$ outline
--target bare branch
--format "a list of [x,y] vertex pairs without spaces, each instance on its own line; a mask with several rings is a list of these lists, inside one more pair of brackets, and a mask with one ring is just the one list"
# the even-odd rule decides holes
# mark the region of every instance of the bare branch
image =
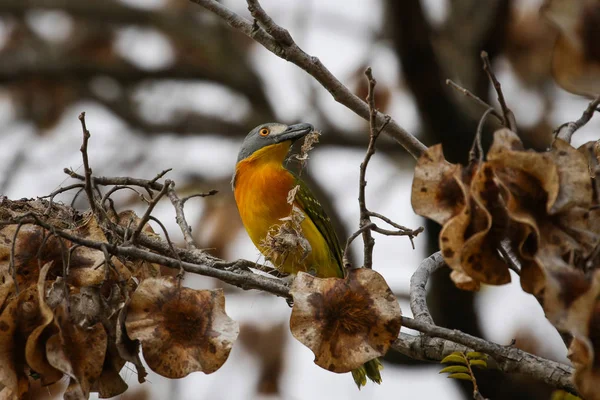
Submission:
[[[305,52],[293,42],[289,45],[280,42],[263,29],[257,29],[253,23],[233,12],[215,0],[190,0],[212,12],[224,20],[228,25],[253,39],[277,56],[293,63],[315,78],[324,88],[328,90],[335,100],[348,108],[366,120],[370,120],[370,113],[368,105],[361,99],[355,95],[334,76],[321,62],[317,57],[311,56]],[[427,149],[420,141],[391,119],[384,130],[406,149],[416,159]],[[385,123],[386,117],[381,113],[377,113],[377,122],[380,126]],[[271,29],[283,29],[269,19],[273,23],[265,27]],[[253,4],[259,4],[256,0]]]
[[446,82],[447,85],[461,93],[465,96],[471,99],[483,108],[487,110],[491,108],[491,109],[495,110],[490,113],[502,124],[504,123],[503,117],[490,105],[477,96],[473,93],[467,89],[459,85],[450,79],[447,79]]
[[[470,349],[487,354],[494,360],[498,369],[506,373],[516,373],[535,378],[553,387],[563,389],[573,393],[578,393],[570,378],[574,371],[572,367],[531,354],[512,346],[504,346],[475,337],[459,331],[436,326],[423,321],[402,317],[402,326],[417,330],[430,337],[439,338],[462,345]],[[446,345],[444,340],[435,344],[421,344],[425,348],[438,347]],[[425,343],[431,338],[424,338]]]
[[510,130],[517,133],[517,129],[515,117],[512,111],[508,107],[505,100],[501,87],[500,83],[496,77],[492,69],[490,61],[487,52],[481,51],[481,58],[484,65],[483,67],[494,87],[497,94],[500,105],[502,110],[503,116],[503,125],[510,129]]
[[[410,285],[410,306],[414,319],[403,317],[402,325],[419,331],[429,336],[443,339],[466,346],[470,349],[488,354],[496,361],[498,368],[504,372],[516,372],[526,375],[533,376],[552,386],[557,387],[576,393],[575,387],[569,378],[573,372],[572,367],[542,358],[525,352],[511,346],[504,346],[472,336],[457,330],[452,330],[436,326],[429,312],[426,299],[426,285],[431,274],[445,265],[441,252],[436,252],[421,263],[411,278]],[[434,359],[438,361],[448,354],[442,351],[447,343],[440,341],[428,344],[423,343],[423,348],[436,347],[440,350]],[[432,339],[423,337],[424,342]]]
[[133,234],[131,239],[132,243],[136,243],[144,227],[149,220],[151,215],[151,213],[156,205],[165,194],[172,184],[172,181],[166,180],[162,189],[155,198],[150,201],[148,206],[144,214],[140,220],[139,224]]
[[[94,182],[99,185],[111,185],[134,186],[152,189],[161,191],[164,185],[153,180],[140,179],[127,177],[104,177],[100,176],[98,177],[94,177]],[[70,169],[66,168],[63,171],[63,172],[73,178],[78,180],[85,181],[85,177],[77,173]]]
[[[362,227],[371,223],[370,217],[366,205],[366,197],[365,192],[367,183],[366,180],[366,170],[369,162],[372,156],[375,152],[375,144],[380,132],[376,126],[376,119],[377,111],[375,107],[374,93],[376,81],[373,77],[370,66],[365,72],[368,83],[368,90],[367,101],[369,109],[369,114],[370,138],[368,148],[363,161],[360,166],[359,183],[359,195],[358,199],[360,210],[360,226]],[[364,247],[364,264],[365,268],[372,268],[372,255],[375,242],[370,229],[366,229],[362,231]]]
[[[583,113],[581,117],[576,121],[563,124],[556,129],[554,133],[556,137],[566,141],[569,144],[573,135],[576,131],[585,125],[590,121],[593,116],[594,112],[600,112],[597,108],[600,104],[600,95],[591,102]],[[566,126],[566,129],[561,129]]]
[[95,198],[92,189],[92,171],[89,165],[88,155],[87,153],[88,141],[91,135],[86,126],[85,117],[85,112],[83,112],[79,115],[79,119],[81,123],[83,134],[83,141],[80,150],[82,154],[84,170],[85,172],[84,179],[85,187],[84,185],[85,190],[92,213],[96,214],[96,207]]
[[185,216],[183,208],[185,200],[180,199],[174,189],[174,184],[168,189],[168,196],[176,212],[176,221],[179,226],[182,233],[184,237],[185,242],[188,249],[198,249],[193,238],[191,228],[187,222]]
[[[367,151],[364,159],[360,166],[359,181],[359,195],[358,199],[360,212],[359,223],[359,229],[355,232],[347,239],[343,255],[343,262],[344,268],[351,268],[348,256],[348,249],[353,240],[361,233],[363,237],[364,249],[364,255],[363,262],[365,268],[372,268],[372,258],[375,241],[372,235],[372,231],[389,236],[408,236],[414,249],[414,245],[413,238],[423,231],[422,227],[415,230],[411,230],[394,222],[390,219],[378,213],[369,211],[366,205],[366,171],[371,158],[375,152],[375,144],[377,139],[390,120],[387,115],[382,126],[377,127],[377,111],[375,107],[374,96],[374,89],[377,81],[373,78],[370,66],[364,71],[368,82],[368,89],[367,102],[370,112],[370,139]],[[378,227],[370,218],[372,216],[381,219],[398,229],[395,231]]]
[[416,320],[423,321],[430,324],[434,324],[433,318],[432,318],[428,309],[426,298],[426,285],[431,274],[445,265],[443,258],[440,252],[436,252],[429,257],[422,261],[418,268],[413,274],[410,281],[410,287],[409,291],[410,295],[410,307],[413,315]]
[[365,231],[370,229],[376,226],[376,224],[371,222],[362,226],[356,231],[347,239],[343,255],[343,263],[344,268],[350,268],[351,266],[348,255],[349,247],[354,240]]
[[487,117],[495,111],[493,108],[489,108],[489,109],[485,111],[481,117],[477,127],[476,134],[474,139],[473,144],[469,153],[469,162],[472,162],[478,160],[480,161],[483,160],[484,154],[481,138],[482,136],[482,131]]
[[182,205],[183,205],[189,200],[193,198],[202,197],[207,197],[212,196],[218,193],[218,190],[213,189],[206,193],[198,193],[187,196],[181,199]]
[[289,32],[285,29],[277,25],[265,11],[257,0],[247,0],[248,5],[248,9],[255,20],[259,22],[263,26],[267,33],[273,37],[276,41],[285,46],[291,46],[295,43]]

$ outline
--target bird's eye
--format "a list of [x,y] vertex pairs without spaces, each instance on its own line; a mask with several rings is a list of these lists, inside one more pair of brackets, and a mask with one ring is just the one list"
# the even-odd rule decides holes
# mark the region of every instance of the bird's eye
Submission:
[[269,129],[265,127],[266,128],[262,128],[259,132],[259,133],[261,136],[265,136],[269,135],[270,131]]

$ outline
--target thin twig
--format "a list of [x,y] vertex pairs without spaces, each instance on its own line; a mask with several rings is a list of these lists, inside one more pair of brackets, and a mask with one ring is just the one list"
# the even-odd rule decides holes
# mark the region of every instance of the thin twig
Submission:
[[172,168],[168,168],[158,173],[149,183],[151,185],[158,181],[160,179],[169,172],[172,171]]
[[161,198],[165,195],[172,183],[170,180],[166,180],[162,189],[154,199],[150,200],[149,204],[136,229],[133,233],[131,240],[134,244],[137,242],[138,238],[144,227],[149,220],[152,211]]
[[134,188],[130,186],[124,185],[117,185],[112,188],[105,193],[100,202],[101,206],[104,206],[105,202],[109,200],[111,195],[117,191],[125,189],[131,190],[135,192],[138,196],[142,197],[142,194]]
[[468,353],[466,352],[459,352],[459,356],[463,359],[462,365],[463,363],[467,368],[469,376],[470,374],[472,384],[473,386],[473,399],[478,400],[487,400],[480,394],[479,390],[473,370],[469,359],[466,354]]
[[174,188],[174,184],[170,186],[167,194],[176,212],[176,221],[179,226],[184,238],[184,240],[188,249],[198,249],[193,238],[191,228],[187,222],[185,217],[184,208],[184,203],[178,196]]
[[350,245],[354,240],[366,230],[369,230],[376,225],[376,224],[372,222],[362,226],[349,237],[346,242],[345,248],[343,254],[343,266],[347,269],[351,267],[351,264],[349,260],[348,253]]
[[[94,176],[94,182],[99,185],[108,185],[137,186],[148,189],[157,190],[159,191],[163,189],[163,184],[156,182],[152,180],[141,179],[126,177],[110,177]],[[79,174],[68,168],[64,168],[63,172],[73,178],[78,180],[85,181],[85,177]]]
[[[368,164],[372,156],[375,152],[375,143],[378,137],[380,131],[376,128],[376,122],[377,111],[375,107],[374,93],[376,81],[373,77],[371,68],[370,67],[365,70],[365,74],[368,82],[368,89],[367,102],[370,114],[369,124],[370,128],[370,138],[368,148],[363,161],[360,166],[359,183],[359,195],[358,199],[360,210],[360,227],[367,225],[371,223],[369,212],[366,206],[366,172]],[[375,241],[372,236],[371,229],[366,229],[362,231],[364,247],[364,267],[372,269],[372,258]]]
[[90,133],[86,126],[85,117],[85,112],[80,112],[79,119],[81,123],[83,134],[83,141],[80,150],[82,154],[84,170],[84,175],[85,191],[88,198],[89,203],[92,213],[96,214],[96,208],[95,197],[92,190],[92,171],[89,164],[88,153],[87,154],[88,142],[90,137]]
[[483,161],[484,153],[481,139],[482,135],[482,131],[486,120],[489,115],[494,112],[494,108],[490,108],[485,111],[479,121],[474,140],[473,144],[469,153],[469,163],[476,161]]
[[[400,230],[412,231],[411,229],[403,226],[393,221],[389,218],[383,215],[376,212],[370,211],[368,211],[368,215],[382,220],[392,226]],[[419,228],[417,230],[421,229],[423,228]]]
[[[453,81],[447,78],[446,83],[447,85],[461,93],[465,96],[472,99],[479,105],[486,110],[492,108],[493,110],[493,107],[471,92],[468,89],[464,88]],[[490,113],[502,124],[505,122],[503,118],[494,108],[494,111]]]
[[483,62],[483,68],[492,83],[497,94],[500,105],[502,110],[503,116],[503,125],[508,128],[512,131],[516,133],[517,131],[516,123],[514,115],[507,105],[502,90],[501,85],[494,73],[492,69],[488,54],[486,51],[481,51],[481,58]]
[[188,200],[193,198],[202,197],[202,198],[212,196],[218,193],[218,190],[213,189],[206,193],[198,193],[185,197],[181,199],[181,202],[182,208]]
[[77,199],[81,193],[85,191],[85,187],[82,187],[76,192],[72,199],[70,204],[72,208],[74,205]]
[[101,249],[104,255],[105,261],[104,263],[105,267],[105,281],[108,281],[110,277],[110,273],[111,267],[118,275],[118,271],[111,259],[111,257],[109,253],[106,245],[103,245]]
[[[556,129],[554,133],[556,137],[566,141],[569,144],[573,135],[576,131],[585,125],[590,121],[593,116],[594,112],[598,111],[597,108],[600,104],[600,95],[591,102],[583,113],[581,117],[576,121],[563,124]],[[561,129],[566,126],[566,129]]]
[[157,218],[153,216],[149,216],[149,219],[155,222],[160,226],[162,231],[174,257],[180,262],[180,269],[178,274],[178,278],[182,280],[184,273],[183,265],[182,267],[181,262],[182,261],[173,244],[171,240],[167,230],[163,223]]
[[[215,0],[189,0],[210,11],[225,21],[228,25],[253,39],[277,56],[295,64],[313,77],[326,89],[330,92],[334,100],[342,104],[366,120],[370,120],[370,112],[367,104],[361,99],[355,95],[330,72],[317,57],[309,55],[294,43],[288,46],[278,40],[263,29],[259,29],[251,22],[233,12]],[[394,121],[390,119],[385,131],[407,150],[416,160],[427,149],[419,140],[400,126]],[[387,117],[380,113],[377,116],[377,124],[383,125]],[[266,24],[263,17],[263,26],[270,25],[268,29],[283,29],[271,21],[272,25]],[[252,3],[258,4],[258,1]]]
[[41,197],[42,198],[49,198],[49,204],[44,214],[47,215],[51,210],[53,203],[54,198],[59,194],[69,191],[76,188],[85,188],[85,184],[77,183],[65,187],[61,187],[54,191],[48,195]]

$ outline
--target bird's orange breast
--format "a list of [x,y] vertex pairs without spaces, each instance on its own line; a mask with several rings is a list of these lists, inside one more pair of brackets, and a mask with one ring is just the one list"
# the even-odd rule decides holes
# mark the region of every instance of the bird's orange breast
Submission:
[[[269,231],[274,225],[281,224],[281,219],[290,215],[292,207],[287,201],[288,193],[296,184],[295,177],[282,166],[282,161],[289,150],[289,144],[283,143],[259,150],[246,159],[238,162],[234,179],[234,195],[242,221],[252,241],[262,254],[266,254],[267,250],[261,244]],[[320,277],[340,276],[340,270],[323,236],[310,218],[306,215],[301,225],[304,236],[311,246],[311,252],[299,266],[294,260],[298,257],[287,257],[283,264],[277,267],[288,273],[296,273],[300,271],[314,271]]]
[[277,169],[271,165],[248,168],[238,168],[236,175],[235,197],[240,215],[252,241],[257,245],[265,238],[270,227],[291,213],[291,205],[286,202],[287,194],[294,184],[294,178],[283,168]]
[[256,246],[260,248],[259,243],[265,238],[270,227],[279,222],[279,219],[288,216],[291,211],[291,205],[287,203],[287,194],[294,184],[294,177],[281,165],[281,161],[289,149],[289,144],[282,143],[258,151],[250,157],[239,162],[236,167],[236,172],[234,180],[234,194],[240,215],[250,237]]

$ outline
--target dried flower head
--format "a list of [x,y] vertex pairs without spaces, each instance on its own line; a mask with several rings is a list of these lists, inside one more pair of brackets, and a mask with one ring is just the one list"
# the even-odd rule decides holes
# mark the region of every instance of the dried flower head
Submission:
[[361,268],[350,271],[345,279],[335,278],[318,278],[306,273],[299,273],[294,281],[291,291],[294,301],[290,323],[293,336],[312,350],[315,355],[315,363],[323,368],[339,373],[348,372],[361,366],[368,361],[384,355],[398,335],[401,322],[401,311],[396,298],[381,275],[370,269]]
[[222,290],[197,290],[181,287],[171,277],[145,279],[133,294],[129,305],[125,324],[129,337],[140,341],[144,358],[152,370],[166,377],[173,378],[181,378],[192,372],[199,371],[209,374],[220,368],[227,359],[239,331],[238,323],[229,318],[225,312],[225,299]]

